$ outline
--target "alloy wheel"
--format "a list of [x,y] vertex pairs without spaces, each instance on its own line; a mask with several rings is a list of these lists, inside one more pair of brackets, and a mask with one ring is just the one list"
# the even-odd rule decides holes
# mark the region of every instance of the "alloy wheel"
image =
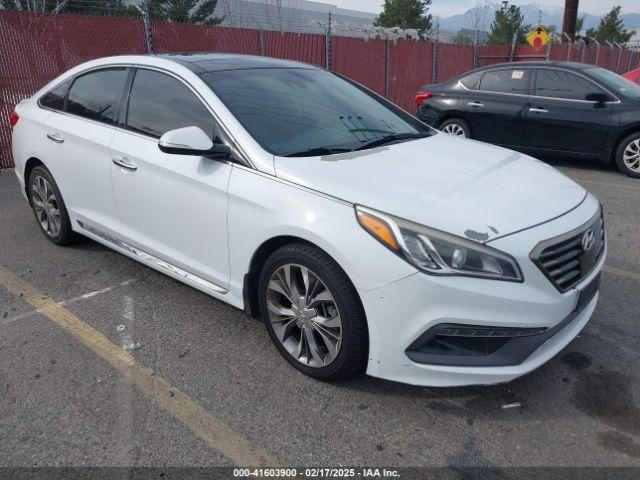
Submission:
[[640,139],[636,139],[628,144],[623,154],[623,160],[626,167],[635,172],[640,172]]
[[52,188],[48,181],[43,176],[36,176],[33,180],[31,191],[31,199],[35,214],[42,228],[48,236],[55,237],[59,235],[61,227],[61,216],[58,201]]
[[446,125],[442,128],[442,132],[452,135],[457,136],[466,137],[464,130],[459,124],[453,123],[451,123]]
[[269,321],[278,340],[284,348],[291,356],[304,365],[316,368],[326,367],[337,358],[342,342],[342,322],[336,302],[331,292],[322,280],[309,268],[296,264],[285,264],[275,270],[267,283],[266,301]]

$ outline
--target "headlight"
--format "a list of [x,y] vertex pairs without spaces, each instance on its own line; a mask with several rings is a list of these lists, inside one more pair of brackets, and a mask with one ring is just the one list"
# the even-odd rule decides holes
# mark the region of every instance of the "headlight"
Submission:
[[511,256],[498,250],[470,240],[358,206],[356,210],[357,219],[363,228],[384,245],[423,272],[439,275],[459,275],[522,282],[523,277],[517,262]]

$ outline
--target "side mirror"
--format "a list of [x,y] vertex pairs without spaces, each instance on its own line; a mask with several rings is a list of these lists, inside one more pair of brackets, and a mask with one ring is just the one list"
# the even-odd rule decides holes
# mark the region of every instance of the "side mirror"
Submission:
[[211,158],[223,159],[228,157],[231,153],[230,147],[224,144],[214,144],[203,130],[195,126],[191,126],[169,131],[162,135],[158,142],[158,146],[161,151],[169,154],[186,155],[203,156]]
[[588,101],[594,102],[598,104],[603,104],[611,100],[611,99],[608,94],[602,93],[589,93],[585,96],[585,100]]

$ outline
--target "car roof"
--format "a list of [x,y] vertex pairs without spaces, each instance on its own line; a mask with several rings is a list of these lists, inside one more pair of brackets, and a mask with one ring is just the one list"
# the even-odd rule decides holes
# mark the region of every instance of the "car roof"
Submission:
[[197,74],[221,71],[255,69],[318,69],[318,67],[299,62],[260,56],[233,54],[209,53],[204,52],[200,53],[167,54],[156,55],[156,57],[173,61],[182,65],[191,70]]

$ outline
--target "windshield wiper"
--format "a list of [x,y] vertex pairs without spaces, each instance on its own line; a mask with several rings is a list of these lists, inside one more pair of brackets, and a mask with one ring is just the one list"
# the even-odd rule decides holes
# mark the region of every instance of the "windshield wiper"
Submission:
[[284,155],[286,157],[304,157],[315,156],[328,155],[340,153],[345,153],[353,150],[349,148],[344,148],[334,147],[336,148],[328,147],[314,147],[309,149]]
[[362,150],[379,146],[387,144],[396,141],[425,138],[431,136],[431,134],[424,132],[422,133],[398,133],[384,136],[374,140],[368,142],[363,144],[353,150]]

